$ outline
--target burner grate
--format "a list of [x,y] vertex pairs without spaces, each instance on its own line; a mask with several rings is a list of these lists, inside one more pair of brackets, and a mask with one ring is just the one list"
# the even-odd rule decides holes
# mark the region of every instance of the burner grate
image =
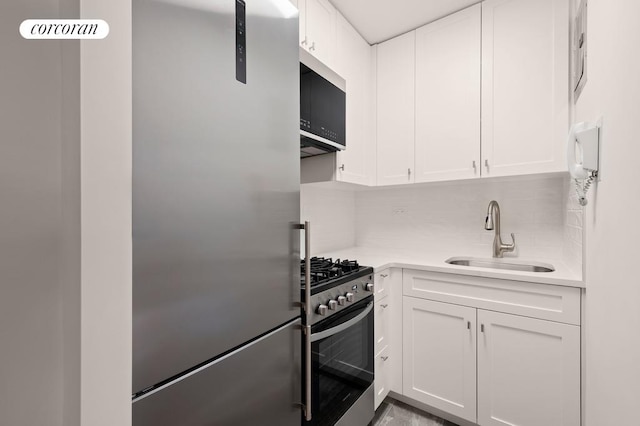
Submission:
[[[356,261],[352,261],[347,259],[343,260],[337,259],[335,261],[331,258],[317,257],[310,258],[311,267],[310,274],[312,287],[343,276],[359,271],[360,266]],[[301,261],[301,284],[305,286],[305,262]]]

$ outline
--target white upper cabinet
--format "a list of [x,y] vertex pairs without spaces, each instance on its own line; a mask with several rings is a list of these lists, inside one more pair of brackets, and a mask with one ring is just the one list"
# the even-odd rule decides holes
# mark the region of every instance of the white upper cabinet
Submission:
[[422,27],[416,30],[415,119],[415,182],[423,182],[480,177],[480,149],[481,27],[481,5],[477,4],[460,12]]
[[377,152],[378,156],[377,185],[383,185],[565,171],[565,145],[569,122],[569,0],[486,0],[481,3],[378,45],[377,76]]
[[356,184],[367,185],[372,183],[375,172],[375,146],[372,142],[374,135],[372,131],[374,118],[373,114],[375,98],[372,90],[373,82],[372,48],[355,30],[342,15],[338,13],[337,24],[337,36],[336,53],[334,70],[346,80],[346,150],[337,153],[337,180]]
[[300,12],[300,45],[325,64],[331,67],[333,64],[336,46],[336,33],[337,11],[328,0],[297,0],[297,6]]
[[569,4],[568,0],[487,0],[482,3],[482,138],[482,176],[497,176],[559,171],[566,170],[564,149],[569,120],[568,60]]
[[377,185],[405,184],[414,182],[414,141],[415,113],[414,109],[415,89],[415,30],[378,45],[377,52]]

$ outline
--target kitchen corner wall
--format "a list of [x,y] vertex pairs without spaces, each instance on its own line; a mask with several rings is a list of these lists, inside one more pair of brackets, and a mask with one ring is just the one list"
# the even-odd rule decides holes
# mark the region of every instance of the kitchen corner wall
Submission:
[[516,235],[518,257],[533,257],[553,260],[562,259],[565,251],[566,193],[567,184],[565,177],[538,177],[534,178],[511,180],[478,180],[430,184],[429,186],[381,189],[356,193],[356,242],[358,246],[376,247],[400,250],[430,251],[440,249],[474,255],[491,255],[494,232],[484,230],[484,224],[488,205],[491,200],[497,200],[501,209],[501,231],[504,242],[510,242],[510,232]]
[[[311,255],[317,255],[344,248],[352,247],[356,245],[355,237],[356,233],[355,225],[355,199],[353,191],[339,190],[312,185],[301,185],[301,222],[309,221],[311,225]],[[301,239],[301,254],[304,255],[304,243]]]
[[640,209],[640,198],[637,185],[640,145],[638,141],[638,118],[640,114],[640,85],[637,80],[640,73],[640,55],[635,54],[640,36],[640,27],[637,22],[640,15],[640,3],[636,0],[588,0],[587,47],[587,82],[576,104],[575,122],[595,122],[602,117],[599,176],[588,195],[589,204],[585,207],[585,278],[583,338],[584,353],[582,360],[586,376],[583,382],[586,391],[582,398],[584,408],[583,425],[588,426],[638,424],[638,396],[640,392],[640,340],[637,335],[640,325],[640,284],[638,262],[640,231],[638,216]]
[[81,426],[130,426],[132,421],[131,386],[132,368],[132,241],[131,235],[132,101],[131,71],[132,63],[132,47],[131,0],[80,0],[81,18],[103,18],[110,26],[109,36],[103,40],[82,40],[81,45],[81,163],[80,167],[81,191]]

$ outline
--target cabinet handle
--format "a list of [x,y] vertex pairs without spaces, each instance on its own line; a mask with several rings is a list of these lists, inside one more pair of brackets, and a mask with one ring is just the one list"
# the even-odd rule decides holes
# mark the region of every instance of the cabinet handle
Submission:
[[311,46],[309,48],[310,51],[315,51],[315,42],[312,42]]
[[412,169],[408,168],[408,178],[410,178],[411,174],[411,170]]
[[387,308],[388,306],[388,304],[382,304],[381,307],[383,308]]
[[303,46],[307,44],[307,39],[305,36],[305,39],[304,39],[299,43]]
[[388,274],[380,274],[381,277],[384,278],[388,277]]
[[486,158],[484,163],[487,170],[488,172],[489,170],[489,163],[488,158],[487,160]]
[[343,163],[339,168],[342,172],[343,171],[345,170],[345,167]]
[[485,329],[484,328],[484,324],[481,324],[481,332],[484,333]]
[[472,166],[474,170],[474,173],[478,172],[477,171],[477,167],[476,162],[474,159],[472,162]]
[[381,358],[384,362],[385,361],[390,357],[386,356],[381,356]]
[[467,321],[467,329],[469,330],[471,329],[471,325],[470,321]]

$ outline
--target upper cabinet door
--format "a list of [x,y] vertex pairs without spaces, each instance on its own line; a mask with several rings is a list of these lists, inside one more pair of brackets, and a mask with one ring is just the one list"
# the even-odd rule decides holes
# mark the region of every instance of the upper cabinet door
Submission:
[[569,120],[568,58],[569,4],[568,0],[487,0],[482,3],[482,138],[483,176],[497,176],[559,171],[566,170],[564,149]]
[[[306,18],[305,26],[306,38],[300,42],[313,55],[328,66],[332,66],[333,64],[336,41],[336,27],[337,11],[328,0],[306,0],[305,13]],[[300,0],[299,3],[304,3]]]
[[414,160],[415,112],[414,108],[415,90],[415,30],[378,45],[377,52],[377,185],[405,184],[414,182]]
[[375,100],[371,90],[373,70],[371,65],[372,48],[355,30],[342,15],[338,13],[337,26],[337,39],[335,67],[335,71],[346,80],[346,149],[337,153],[337,179],[341,181],[365,185],[369,184],[371,175],[375,173],[374,169],[375,165],[371,160],[371,152],[375,147],[370,141],[369,130],[373,125],[372,110],[371,106]]
[[289,0],[294,6],[298,8],[299,12],[299,39],[300,45],[304,46],[306,43],[306,0]]
[[480,154],[481,22],[481,6],[479,4],[416,30],[416,86],[415,112],[416,116],[415,155],[416,182],[422,182],[472,178],[480,175]]

